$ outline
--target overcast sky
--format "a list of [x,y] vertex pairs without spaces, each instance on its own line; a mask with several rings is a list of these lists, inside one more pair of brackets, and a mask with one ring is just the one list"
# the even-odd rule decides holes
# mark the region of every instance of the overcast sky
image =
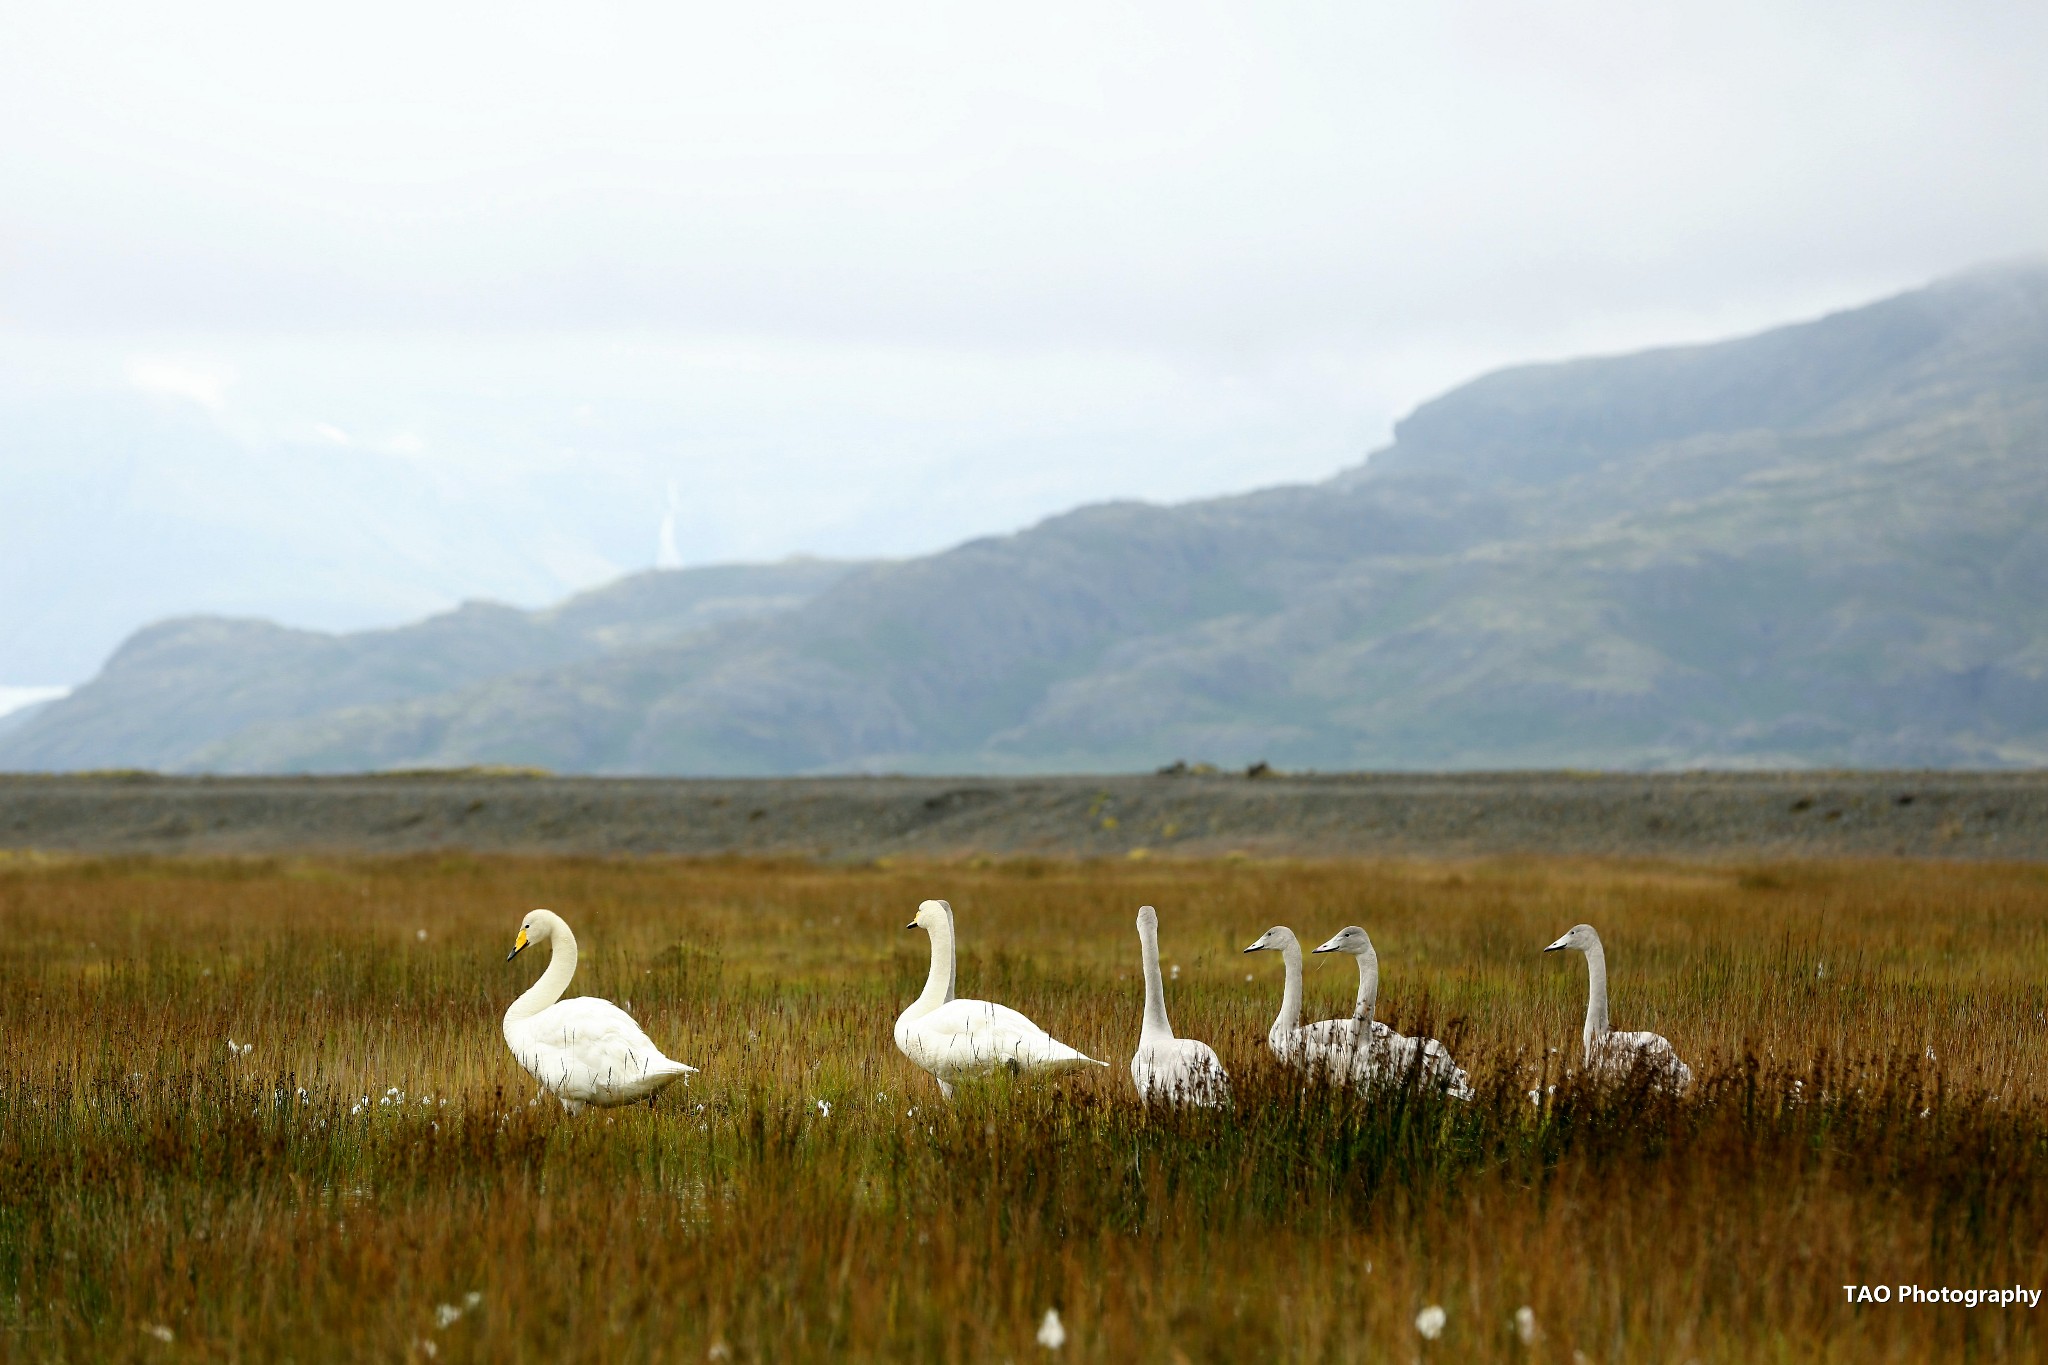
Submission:
[[1519,360],[1716,337],[1867,300],[1979,262],[2048,250],[2048,5],[1739,3],[1065,4],[253,4],[0,0],[0,543],[0,686],[81,681],[127,629],[170,611],[236,610],[332,628],[396,620],[477,594],[533,603],[656,561],[665,517],[679,560],[922,552],[1108,496],[1177,499],[1325,475],[1364,458],[1408,407],[1483,369]]

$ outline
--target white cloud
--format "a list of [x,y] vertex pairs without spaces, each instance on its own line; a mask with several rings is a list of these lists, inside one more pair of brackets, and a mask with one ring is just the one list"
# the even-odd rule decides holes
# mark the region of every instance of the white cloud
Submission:
[[138,356],[129,361],[127,376],[132,387],[153,396],[184,399],[215,413],[225,412],[227,405],[227,392],[237,378],[233,368],[216,361],[181,358]]
[[1774,0],[1608,3],[1082,5],[946,8],[914,0],[652,7],[534,3],[480,24],[466,4],[369,2],[340,26],[323,9],[195,0],[170,24],[145,0],[23,0],[0,47],[0,162],[15,190],[0,207],[0,289],[18,326],[272,328],[585,328],[949,346],[1081,346],[1276,354],[1486,333],[1530,346],[1609,314],[1801,309],[1815,293],[1865,294],[2048,244],[2048,193],[2037,151],[2048,138],[2048,84],[2036,79],[2048,25],[2043,6],[1787,6]]

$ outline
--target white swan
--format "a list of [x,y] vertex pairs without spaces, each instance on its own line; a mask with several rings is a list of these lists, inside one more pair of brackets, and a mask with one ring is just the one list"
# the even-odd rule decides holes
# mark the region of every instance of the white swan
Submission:
[[1211,1107],[1229,1103],[1230,1094],[1227,1075],[1215,1051],[1203,1042],[1175,1037],[1165,1009],[1157,939],[1158,912],[1149,905],[1139,908],[1136,923],[1140,942],[1145,989],[1145,1011],[1138,1048],[1131,1061],[1131,1074],[1140,1098],[1148,1104],[1154,1100]]
[[931,940],[931,968],[923,992],[897,1019],[893,1034],[898,1047],[910,1060],[933,1075],[945,1097],[952,1098],[954,1080],[995,1070],[1056,1072],[1088,1065],[1107,1066],[1055,1039],[1017,1011],[985,1001],[955,999],[955,956],[953,911],[945,900],[926,900],[906,928],[924,928]]
[[1323,1021],[1311,1029],[1329,1029],[1333,1069],[1342,1069],[1354,1083],[1362,1085],[1399,1080],[1416,1073],[1454,1098],[1470,1101],[1474,1095],[1467,1072],[1456,1066],[1447,1049],[1437,1040],[1404,1037],[1373,1018],[1378,988],[1377,953],[1365,929],[1350,925],[1313,951],[1347,953],[1357,958],[1359,983],[1352,1019]]
[[1691,1085],[1692,1073],[1666,1038],[1651,1032],[1614,1032],[1609,1025],[1607,973],[1603,946],[1595,928],[1583,923],[1574,926],[1545,949],[1545,953],[1571,949],[1585,954],[1589,972],[1589,1001],[1582,1036],[1587,1070],[1612,1077],[1624,1077],[1640,1065],[1656,1072],[1658,1083],[1682,1092]]
[[574,974],[579,956],[574,936],[561,917],[543,908],[526,915],[507,962],[533,943],[550,942],[551,962],[539,979],[508,1008],[502,1024],[505,1040],[519,1063],[574,1116],[586,1105],[617,1106],[651,1097],[676,1078],[698,1070],[663,1055],[633,1018],[607,1000],[588,997],[560,1000]]

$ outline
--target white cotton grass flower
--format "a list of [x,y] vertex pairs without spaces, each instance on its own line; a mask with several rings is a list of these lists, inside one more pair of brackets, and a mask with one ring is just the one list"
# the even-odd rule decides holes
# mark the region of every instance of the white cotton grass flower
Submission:
[[1540,1338],[1541,1334],[1533,1308],[1525,1304],[1516,1309],[1514,1320],[1517,1337],[1524,1346],[1533,1346]]
[[472,1290],[464,1295],[464,1305],[465,1309],[473,1311],[483,1303],[483,1294],[479,1291]]
[[1433,1304],[1423,1308],[1418,1314],[1415,1320],[1416,1330],[1426,1340],[1435,1341],[1442,1335],[1447,1319],[1445,1308]]
[[821,1098],[815,1101],[817,1109],[821,1117],[829,1117],[831,1113],[831,1108],[829,1102]]
[[253,1050],[253,1043],[239,1044],[230,1036],[226,1041],[228,1051],[231,1057],[247,1057]]
[[445,1330],[461,1319],[464,1314],[464,1309],[450,1303],[443,1303],[438,1305],[434,1311],[435,1324],[438,1330]]
[[1068,1337],[1057,1308],[1048,1308],[1039,1326],[1036,1337],[1037,1343],[1047,1350],[1060,1350]]
[[142,1333],[168,1345],[175,1340],[175,1334],[169,1326],[159,1323],[148,1323],[141,1327]]

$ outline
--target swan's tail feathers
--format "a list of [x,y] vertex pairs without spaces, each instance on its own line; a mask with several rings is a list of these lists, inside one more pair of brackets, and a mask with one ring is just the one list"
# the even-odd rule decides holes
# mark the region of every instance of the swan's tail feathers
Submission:
[[1046,1034],[1036,1051],[1039,1055],[1022,1057],[1027,1065],[1041,1069],[1078,1067],[1088,1065],[1108,1067],[1108,1063],[1096,1059]]
[[1432,1049],[1427,1056],[1429,1074],[1449,1097],[1469,1102],[1475,1098],[1468,1071],[1456,1065],[1448,1051],[1433,1039],[1429,1041]]

